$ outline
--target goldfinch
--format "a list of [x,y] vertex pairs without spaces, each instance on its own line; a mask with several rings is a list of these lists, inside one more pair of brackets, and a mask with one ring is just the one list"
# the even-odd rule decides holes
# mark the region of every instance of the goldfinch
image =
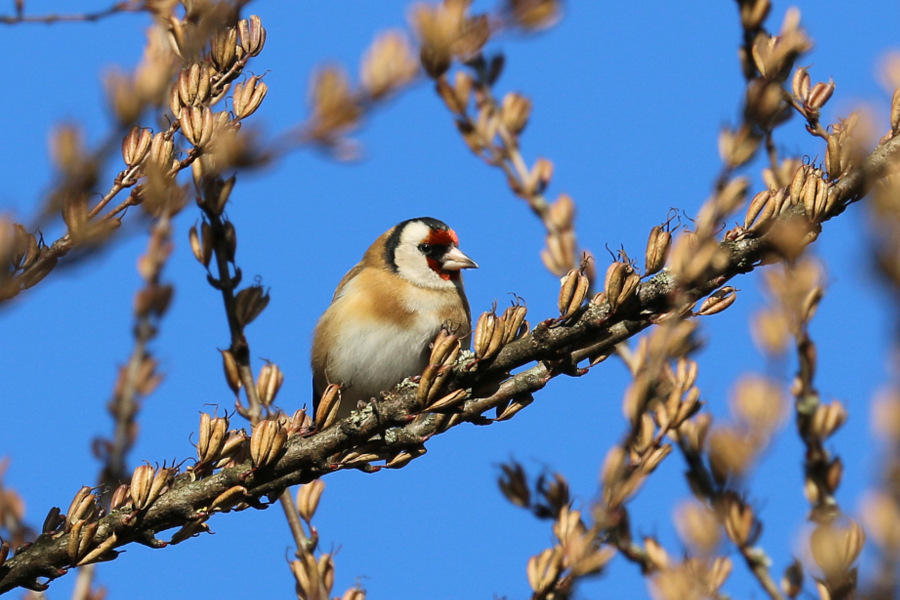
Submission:
[[347,273],[339,283],[329,307],[320,318],[315,329],[311,357],[313,376],[313,405],[317,405],[327,385],[333,383],[341,385],[341,405],[337,417],[347,417],[361,402],[365,402],[392,388],[406,378],[421,374],[428,362],[431,343],[444,325],[465,340],[471,330],[471,318],[460,270],[479,266],[458,248],[458,236],[444,223],[434,218],[422,217],[401,222],[380,236],[368,249],[360,262]]

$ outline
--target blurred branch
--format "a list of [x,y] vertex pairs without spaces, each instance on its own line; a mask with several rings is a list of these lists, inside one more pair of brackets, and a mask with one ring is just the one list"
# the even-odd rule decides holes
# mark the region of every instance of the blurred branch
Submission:
[[[798,250],[795,246],[785,246],[785,227],[802,219],[804,233],[818,228],[804,217],[802,206],[796,205],[761,234],[739,228],[741,235],[728,235],[718,247],[728,261],[686,287],[668,269],[641,284],[624,297],[618,297],[614,310],[604,298],[584,305],[566,320],[549,319],[540,323],[533,331],[506,345],[492,360],[478,361],[465,354],[445,382],[447,391],[465,390],[458,402],[437,412],[423,413],[416,387],[402,386],[330,428],[306,436],[292,420],[278,417],[250,447],[255,462],[243,462],[204,477],[180,475],[152,501],[136,508],[127,504],[98,520],[92,544],[102,550],[93,560],[113,558],[113,549],[134,541],[159,547],[167,544],[155,538],[155,533],[174,527],[196,527],[218,510],[228,510],[237,505],[250,506],[275,500],[289,485],[309,482],[332,471],[351,467],[372,472],[382,468],[371,461],[388,460],[386,466],[401,466],[418,454],[418,449],[429,438],[463,422],[490,423],[485,411],[530,403],[531,395],[559,374],[572,374],[571,365],[590,356],[611,353],[616,344],[660,321],[664,314],[673,310],[683,313],[685,307],[671,306],[671,297],[684,297],[694,301],[710,293],[736,275],[751,271],[765,260]],[[58,577],[72,560],[67,551],[70,533],[50,530],[0,566],[0,592],[19,586],[34,587],[38,577]],[[900,149],[900,137],[885,141],[857,168],[872,176],[880,175]],[[845,204],[855,199],[862,183],[858,187],[830,187],[828,199],[832,211],[819,215],[822,220],[842,211]],[[535,364],[511,377],[508,373],[531,362]],[[233,488],[241,488],[241,504],[234,500]],[[807,235],[802,239],[807,243],[816,237]]]
[[11,25],[30,23],[53,24],[67,22],[95,22],[110,16],[123,13],[140,12],[146,10],[146,2],[142,0],[130,0],[116,3],[107,8],[92,12],[65,14],[25,15],[25,0],[15,0],[15,15],[0,15],[0,24]]

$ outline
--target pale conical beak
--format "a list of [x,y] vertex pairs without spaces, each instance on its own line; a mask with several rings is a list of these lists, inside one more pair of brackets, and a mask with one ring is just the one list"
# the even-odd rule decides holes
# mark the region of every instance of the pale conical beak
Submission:
[[456,271],[467,268],[478,268],[478,264],[466,255],[456,246],[451,246],[445,254],[441,258],[441,269],[448,271]]

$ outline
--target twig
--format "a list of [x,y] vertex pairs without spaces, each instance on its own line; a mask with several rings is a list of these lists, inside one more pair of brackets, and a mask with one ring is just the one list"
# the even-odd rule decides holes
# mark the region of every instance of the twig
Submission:
[[0,15],[0,24],[9,25],[38,23],[45,24],[51,24],[73,22],[95,22],[110,16],[121,13],[140,12],[146,9],[143,1],[129,0],[131,1],[118,2],[107,8],[95,12],[66,14],[28,15],[24,15],[24,7],[20,4],[17,8],[17,15]]

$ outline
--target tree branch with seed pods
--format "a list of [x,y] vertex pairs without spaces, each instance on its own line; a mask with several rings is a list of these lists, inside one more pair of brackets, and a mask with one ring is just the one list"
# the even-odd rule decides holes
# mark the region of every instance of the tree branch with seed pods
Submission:
[[[822,403],[814,386],[815,347],[806,328],[823,293],[819,270],[803,254],[829,221],[875,188],[890,198],[900,143],[900,94],[892,99],[890,130],[871,151],[864,151],[857,117],[826,127],[819,124],[820,110],[835,89],[832,83],[811,85],[806,69],[795,64],[810,44],[792,12],[776,37],[761,26],[770,9],[764,0],[740,1],[744,48],[742,67],[748,83],[743,123],[720,138],[724,167],[691,232],[652,228],[641,273],[624,251],[605,271],[603,291],[591,294],[592,260],[576,258],[573,201],[566,195],[549,204],[543,196],[552,168],[542,159],[528,170],[517,140],[532,108],[523,95],[509,95],[498,104],[492,92],[501,64],[480,55],[484,42],[499,29],[487,15],[468,16],[468,2],[449,0],[437,8],[420,6],[412,13],[423,65],[473,152],[508,175],[510,186],[542,220],[549,234],[543,263],[562,277],[557,313],[528,325],[525,305],[518,301],[498,316],[495,308],[478,317],[471,353],[451,331],[434,341],[430,363],[417,382],[407,381],[343,420],[336,420],[336,388],[329,388],[315,416],[299,410],[289,416],[273,406],[284,375],[271,363],[254,375],[245,328],[265,310],[269,295],[258,282],[245,287],[236,261],[237,229],[224,212],[237,180],[231,172],[275,157],[286,146],[263,152],[239,132],[244,120],[260,107],[268,89],[259,76],[231,85],[262,50],[267,36],[259,18],[238,19],[222,7],[166,14],[149,2],[145,9],[158,19],[142,72],[110,82],[126,167],[97,203],[88,202],[105,149],[87,153],[75,128],[60,129],[54,145],[61,180],[47,204],[63,216],[67,232],[47,247],[23,226],[7,221],[0,230],[0,253],[9,264],[0,285],[5,300],[40,282],[69,251],[104,244],[131,206],[142,205],[153,221],[151,241],[140,267],[145,286],[135,298],[136,342],[113,403],[117,429],[104,483],[115,490],[79,489],[66,512],[51,508],[40,534],[28,543],[21,534],[0,546],[0,593],[20,587],[39,590],[71,568],[115,559],[124,547],[135,542],[157,549],[206,533],[211,516],[281,502],[298,548],[290,564],[301,598],[330,597],[335,569],[332,554],[317,554],[317,532],[312,523],[327,474],[340,470],[401,468],[424,453],[429,439],[465,422],[486,425],[509,419],[534,401],[534,395],[560,375],[585,376],[617,350],[634,378],[624,398],[628,430],[608,454],[603,468],[601,498],[589,511],[576,510],[563,475],[540,478],[532,492],[520,465],[504,465],[500,488],[511,501],[553,522],[554,545],[531,558],[525,571],[535,599],[569,598],[582,578],[600,574],[617,551],[640,568],[660,597],[676,599],[688,591],[716,598],[734,564],[718,552],[722,529],[769,598],[797,597],[801,568],[790,566],[779,588],[757,539],[762,524],[740,486],[742,476],[766,446],[778,422],[780,389],[762,378],[742,380],[734,392],[735,423],[715,425],[702,409],[692,353],[697,320],[728,309],[738,292],[726,283],[771,262],[783,264],[766,272],[775,306],[758,321],[774,352],[793,338],[800,365],[793,389],[796,426],[805,447],[806,491],[816,528],[811,535],[812,556],[822,572],[816,583],[821,598],[851,598],[858,586],[855,565],[865,537],[858,523],[842,514],[834,497],[844,466],[823,444],[847,417],[840,402]],[[148,395],[156,378],[147,345],[173,291],[159,279],[167,253],[170,218],[186,206],[187,191],[176,178],[190,166],[202,221],[188,233],[192,250],[222,298],[229,335],[228,348],[221,350],[226,380],[236,398],[235,411],[252,425],[251,434],[230,426],[232,415],[201,414],[194,462],[188,466],[141,464],[128,475],[124,463],[134,416],[134,395]],[[314,81],[312,117],[284,139],[340,150],[365,111],[415,78],[403,37],[391,34],[377,41],[364,65],[361,87],[354,88],[340,70],[324,69]],[[652,535],[635,542],[626,505],[673,448],[675,442],[688,465],[687,479],[696,498],[679,509],[681,533],[691,554],[678,561]],[[772,136],[791,108],[806,118],[808,131],[826,143],[824,168],[778,158]],[[723,232],[721,225],[745,205],[750,182],[732,174],[750,162],[763,138],[770,158],[765,189],[750,199],[742,224]],[[508,1],[506,19],[524,29],[541,27],[555,18],[556,2]],[[167,100],[173,117],[168,129],[155,133],[136,124],[145,110],[158,110]],[[898,507],[896,489],[876,497],[882,518]],[[896,538],[880,539],[888,567],[898,561]],[[445,73],[462,58],[475,76],[459,70],[452,86]],[[143,76],[156,84],[148,96],[135,95]],[[232,111],[214,112],[212,107],[231,92]],[[882,261],[889,276],[898,273],[889,250]],[[646,329],[652,330],[631,349],[622,343]],[[133,191],[117,207],[106,209],[125,188]],[[894,211],[892,200],[881,200],[880,210]],[[344,598],[365,598],[356,586]],[[887,576],[879,589],[897,590]],[[295,500],[287,488],[303,483]],[[476,113],[468,110],[473,89]],[[793,71],[792,90],[783,86]]]

